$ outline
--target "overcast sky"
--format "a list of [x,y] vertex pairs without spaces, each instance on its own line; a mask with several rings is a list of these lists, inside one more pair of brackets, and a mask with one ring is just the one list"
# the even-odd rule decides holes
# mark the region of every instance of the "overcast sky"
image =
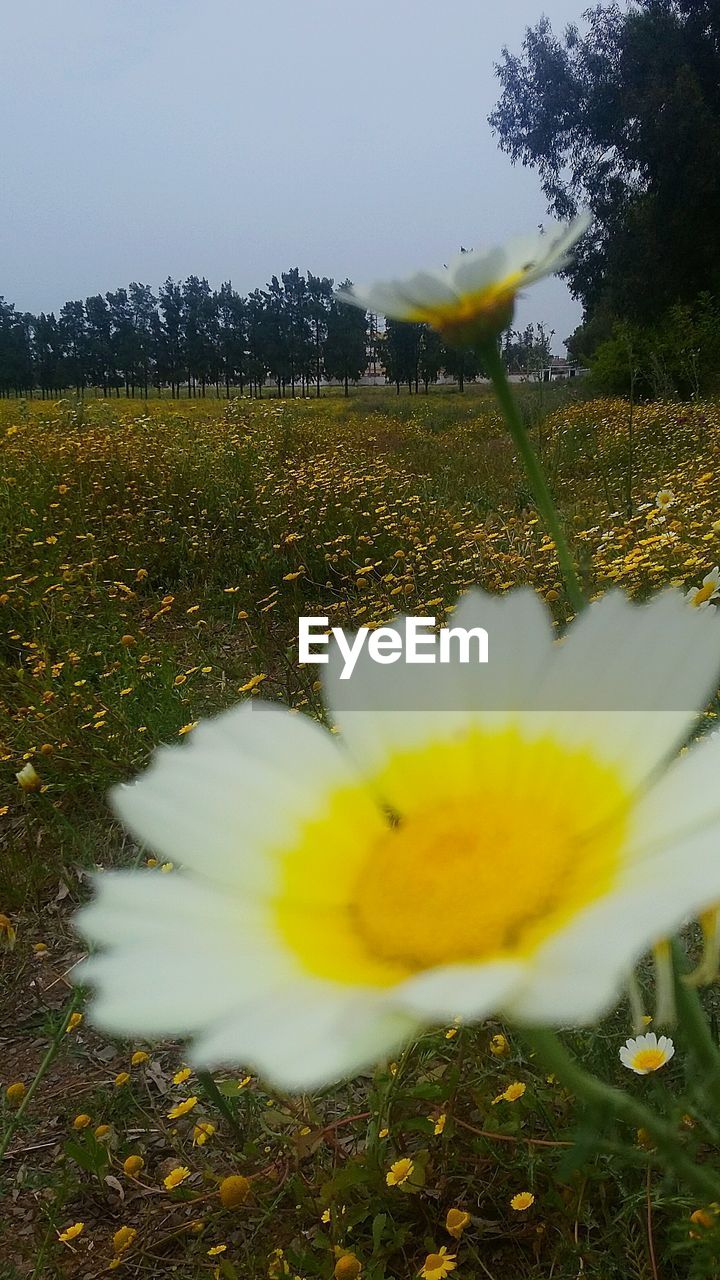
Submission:
[[[0,293],[27,311],[58,309],[66,300],[140,281],[152,284],[194,273],[217,285],[227,278],[243,293],[290,266],[360,282],[442,262],[461,246],[475,247],[534,227],[547,213],[535,172],[514,167],[499,151],[486,119],[499,91],[492,69],[504,43],[517,51],[525,28],[547,12],[557,30],[580,17],[585,0],[215,0],[7,0],[3,15],[3,54],[0,81]],[[580,317],[562,281],[536,286],[518,308],[518,321],[543,320],[557,331],[556,350]]]

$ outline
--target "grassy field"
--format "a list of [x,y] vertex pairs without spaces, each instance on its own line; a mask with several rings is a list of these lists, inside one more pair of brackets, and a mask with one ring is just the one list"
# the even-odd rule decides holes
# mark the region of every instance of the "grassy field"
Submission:
[[[584,1122],[561,1087],[538,1071],[497,1025],[440,1030],[376,1073],[316,1098],[269,1096],[255,1077],[228,1078],[222,1085],[232,1119],[217,1112],[198,1080],[184,1077],[181,1049],[105,1042],[82,1021],[63,1032],[71,966],[80,954],[68,917],[87,892],[88,870],[139,856],[105,811],[104,792],[145,765],[155,745],[190,734],[197,719],[258,693],[321,716],[316,668],[300,669],[296,660],[297,614],[327,614],[334,626],[376,625],[400,611],[444,617],[464,588],[476,583],[495,593],[528,582],[547,599],[560,623],[570,616],[556,564],[490,395],[482,390],[408,397],[370,388],[345,400],[0,402],[0,646],[0,940],[18,936],[3,958],[2,1083],[29,1083],[55,1032],[63,1046],[12,1139],[4,1173],[5,1210],[0,1215],[0,1278],[104,1275],[111,1267],[130,1277],[330,1277],[344,1251],[356,1253],[368,1280],[416,1275],[427,1253],[450,1247],[463,1277],[619,1280],[718,1275],[715,1227],[689,1224],[692,1204],[665,1181],[640,1141],[633,1158],[616,1161],[611,1150],[585,1163]],[[720,408],[713,405],[636,405],[528,388],[522,406],[571,531],[586,585],[593,595],[617,584],[637,598],[670,582],[690,588],[720,560]],[[574,1040],[577,1051],[610,1079],[618,1078],[617,1046],[631,1030],[623,1009],[610,1026]],[[218,1188],[232,1174],[250,1179],[249,1194],[233,1208]],[[472,1215],[459,1240],[445,1230],[446,1213],[455,1206]],[[392,1162],[412,1159],[412,1176],[399,1187],[386,1183]],[[22,791],[15,775],[30,763],[38,774],[36,790]],[[663,1090],[682,1066],[680,1053],[661,1080],[633,1086]],[[162,1181],[178,1165],[190,1173],[174,1190]],[[526,1190],[536,1197],[528,1209],[512,1209],[511,1199]],[[527,1087],[514,1099],[495,1100],[516,1081]],[[124,1164],[133,1154],[144,1162],[132,1177]],[[655,502],[662,488],[673,494],[666,511]],[[80,1221],[84,1230],[64,1241],[58,1235]]]

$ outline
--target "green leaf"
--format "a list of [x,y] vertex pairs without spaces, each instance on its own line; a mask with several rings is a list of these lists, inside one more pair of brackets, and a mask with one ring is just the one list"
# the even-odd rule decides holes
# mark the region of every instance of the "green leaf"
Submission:
[[373,1253],[378,1252],[382,1242],[382,1238],[387,1219],[386,1213],[379,1213],[374,1216],[372,1227],[372,1235]]

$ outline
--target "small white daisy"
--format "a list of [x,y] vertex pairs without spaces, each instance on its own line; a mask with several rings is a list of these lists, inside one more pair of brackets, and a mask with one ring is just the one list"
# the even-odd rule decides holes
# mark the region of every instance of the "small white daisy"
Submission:
[[655,501],[658,509],[665,511],[674,501],[675,496],[672,490],[664,488],[657,492]]
[[620,1059],[624,1066],[640,1075],[644,1075],[657,1071],[667,1063],[673,1056],[675,1051],[672,1039],[663,1035],[658,1038],[654,1031],[634,1038],[629,1038],[619,1051]]
[[591,215],[584,213],[566,225],[555,224],[546,232],[517,237],[505,245],[481,251],[465,251],[454,257],[447,266],[437,270],[420,271],[404,280],[393,280],[340,290],[337,295],[340,300],[401,321],[424,323],[440,331],[449,343],[461,345],[486,341],[511,323],[517,293],[528,285],[564,269],[571,260],[571,249],[590,226]]
[[704,578],[701,588],[692,587],[686,594],[686,600],[695,608],[702,609],[707,608],[710,602],[720,596],[720,567],[716,566]]

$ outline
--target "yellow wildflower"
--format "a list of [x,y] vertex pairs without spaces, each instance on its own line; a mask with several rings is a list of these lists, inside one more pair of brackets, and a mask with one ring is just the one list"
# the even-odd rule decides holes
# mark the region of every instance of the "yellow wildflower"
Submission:
[[84,1231],[85,1226],[84,1222],[76,1222],[58,1234],[59,1241],[66,1244],[75,1239]]
[[386,1176],[386,1182],[388,1186],[399,1186],[404,1184],[411,1176],[414,1171],[414,1164],[412,1160],[408,1158],[402,1158],[392,1164]]
[[428,1253],[419,1274],[423,1280],[444,1280],[456,1267],[456,1255],[448,1253],[447,1248],[443,1245],[438,1253]]
[[515,1102],[525,1094],[527,1086],[523,1082],[514,1081],[503,1092],[493,1099],[492,1105],[495,1105],[502,1101]]
[[169,1192],[181,1185],[190,1175],[190,1169],[185,1166],[177,1166],[162,1180],[165,1187]]
[[535,1200],[534,1194],[526,1191],[518,1193],[511,1198],[510,1207],[514,1210],[520,1212],[525,1211],[531,1207]]
[[198,1122],[194,1127],[193,1132],[193,1145],[203,1146],[216,1132],[216,1126],[211,1122],[207,1121]]
[[167,1119],[176,1119],[186,1115],[197,1105],[199,1099],[195,1096],[191,1096],[185,1100],[175,1105],[167,1114]]
[[498,1033],[492,1037],[489,1048],[492,1055],[498,1057],[506,1056],[509,1052],[510,1047],[507,1038],[502,1034]]

